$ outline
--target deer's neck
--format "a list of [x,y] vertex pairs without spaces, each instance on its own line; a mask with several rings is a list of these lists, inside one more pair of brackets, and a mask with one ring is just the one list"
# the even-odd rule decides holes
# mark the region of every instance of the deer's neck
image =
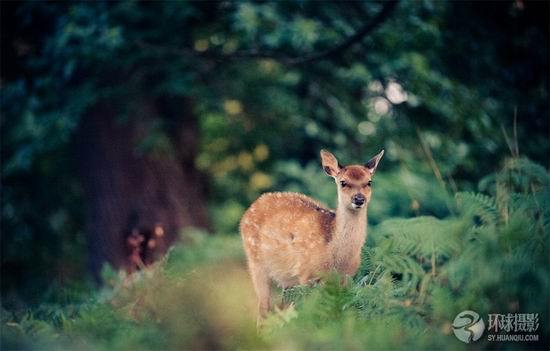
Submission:
[[343,261],[349,260],[357,256],[360,252],[366,238],[367,224],[367,211],[365,207],[358,211],[353,211],[340,205],[336,212],[335,234],[332,241],[332,248],[333,257],[337,264]]

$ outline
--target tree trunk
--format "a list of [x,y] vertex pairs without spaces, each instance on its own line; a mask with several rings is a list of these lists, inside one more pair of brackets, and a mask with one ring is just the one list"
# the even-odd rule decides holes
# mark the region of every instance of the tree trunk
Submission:
[[[166,251],[178,236],[181,229],[187,227],[208,228],[204,180],[194,166],[198,143],[198,130],[192,102],[185,98],[171,98],[161,103],[150,98],[142,98],[131,108],[128,116],[124,118],[115,110],[115,101],[102,101],[90,110],[81,125],[78,155],[83,177],[83,182],[88,208],[87,227],[91,267],[95,277],[99,278],[102,265],[107,262],[117,268],[124,268],[129,271],[151,262]],[[169,135],[174,152],[144,152],[140,145],[160,120],[171,129]]]

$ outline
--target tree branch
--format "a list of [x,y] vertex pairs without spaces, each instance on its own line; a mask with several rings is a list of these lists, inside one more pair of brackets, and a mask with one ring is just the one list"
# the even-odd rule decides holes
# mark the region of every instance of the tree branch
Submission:
[[353,35],[334,47],[320,52],[315,53],[315,52],[301,57],[297,57],[289,60],[288,64],[295,65],[307,63],[328,58],[335,58],[354,45],[359,42],[367,35],[384,22],[394,10],[399,0],[391,0],[386,2],[386,3],[382,9],[373,20],[366,24]]
[[353,34],[334,47],[318,52],[313,52],[305,54],[301,56],[289,56],[281,52],[271,50],[253,49],[240,50],[230,53],[222,53],[218,51],[209,51],[199,52],[189,48],[172,48],[160,47],[156,45],[140,41],[136,43],[139,48],[155,51],[159,53],[166,53],[178,55],[208,58],[218,60],[234,60],[246,58],[253,59],[273,59],[289,66],[294,66],[326,59],[334,59],[356,44],[361,42],[363,38],[387,20],[387,19],[396,7],[399,0],[388,0],[378,14],[369,22]]

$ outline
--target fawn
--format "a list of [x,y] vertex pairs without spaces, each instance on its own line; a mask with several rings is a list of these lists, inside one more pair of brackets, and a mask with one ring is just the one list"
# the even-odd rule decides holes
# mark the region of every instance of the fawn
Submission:
[[270,309],[271,280],[284,288],[317,280],[320,273],[334,270],[347,276],[353,276],[359,268],[361,251],[366,239],[367,207],[371,197],[372,177],[384,153],[384,149],[364,165],[341,166],[333,154],[323,149],[320,154],[324,171],[335,180],[337,186],[338,202],[336,211],[332,211],[311,198],[299,193],[279,192],[262,194],[247,210],[240,221],[240,230],[247,258],[248,266],[258,301],[259,317],[264,317]]

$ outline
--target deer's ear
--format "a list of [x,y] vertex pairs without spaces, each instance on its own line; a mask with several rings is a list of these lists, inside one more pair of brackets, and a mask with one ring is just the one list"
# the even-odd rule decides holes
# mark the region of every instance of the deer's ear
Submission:
[[331,153],[325,150],[321,150],[321,152],[320,152],[323,169],[328,175],[332,177],[336,177],[338,173],[339,173],[341,168],[335,156]]
[[378,166],[379,162],[384,154],[384,150],[381,150],[380,152],[366,163],[365,166],[369,171],[372,175],[375,172]]

